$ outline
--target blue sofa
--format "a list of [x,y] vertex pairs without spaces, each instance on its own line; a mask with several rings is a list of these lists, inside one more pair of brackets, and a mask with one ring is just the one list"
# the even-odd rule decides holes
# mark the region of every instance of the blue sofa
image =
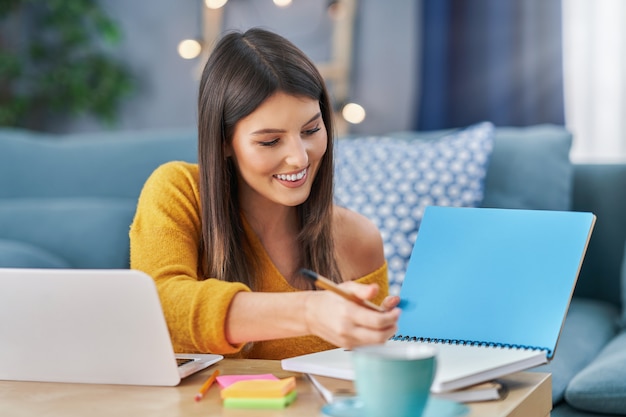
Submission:
[[[478,177],[480,184],[478,205],[489,207],[590,211],[597,215],[597,222],[553,362],[536,370],[552,373],[554,409],[551,416],[577,416],[626,415],[626,334],[623,330],[624,278],[623,263],[626,232],[626,164],[572,164],[568,158],[572,137],[563,127],[543,125],[524,128],[492,127],[492,144],[484,147],[484,176]],[[4,128],[0,130],[0,267],[85,268],[127,268],[129,264],[128,230],[133,216],[137,197],[146,178],[159,164],[172,160],[196,161],[196,135],[194,130],[169,130],[56,135]],[[459,131],[403,132],[367,139],[367,153],[380,154],[382,146],[389,146],[389,139],[405,141],[407,146],[438,143]],[[338,147],[337,170],[350,146],[361,144],[355,138],[345,138]],[[345,196],[349,189],[337,183],[343,197],[342,204],[359,206],[363,196]],[[387,239],[393,239],[386,228],[394,222],[378,217],[377,222]],[[399,250],[394,256],[408,258],[406,251]],[[489,134],[489,126],[482,125],[482,134]],[[386,210],[390,217],[399,216],[397,212]],[[408,159],[414,154],[408,152],[401,157]],[[398,277],[391,285],[399,286]],[[409,167],[417,163],[409,159]]]

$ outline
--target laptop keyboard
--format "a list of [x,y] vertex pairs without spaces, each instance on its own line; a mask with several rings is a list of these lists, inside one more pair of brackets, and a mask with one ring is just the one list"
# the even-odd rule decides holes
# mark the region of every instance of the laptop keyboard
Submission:
[[193,360],[195,359],[190,359],[176,358],[177,364],[179,367],[187,363],[195,361]]

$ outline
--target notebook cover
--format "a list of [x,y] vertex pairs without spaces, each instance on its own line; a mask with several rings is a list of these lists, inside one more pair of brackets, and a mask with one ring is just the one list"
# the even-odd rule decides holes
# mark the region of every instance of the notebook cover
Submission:
[[465,341],[508,346],[547,349],[549,358],[553,354],[569,304],[595,220],[593,213],[530,210],[445,207],[429,206],[425,211],[400,293],[413,307],[400,314],[398,336],[440,341]]

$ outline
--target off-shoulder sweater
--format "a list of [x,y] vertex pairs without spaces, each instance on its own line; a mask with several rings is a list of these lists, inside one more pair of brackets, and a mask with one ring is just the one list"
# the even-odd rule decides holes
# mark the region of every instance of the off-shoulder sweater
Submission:
[[[199,176],[198,165],[178,161],[164,164],[155,170],[145,183],[139,199],[135,216],[130,229],[130,254],[131,268],[143,271],[152,277],[155,281],[175,352],[217,353],[232,357],[278,359],[333,348],[333,345],[316,336],[305,336],[234,345],[228,342],[225,333],[226,316],[233,297],[240,291],[252,291],[245,284],[199,277],[199,245],[201,234],[200,199],[198,180]],[[261,264],[257,275],[262,278],[258,292],[291,292],[296,291],[281,274],[271,260],[258,237],[245,222],[245,232]],[[362,283],[377,283],[381,290],[373,301],[379,304],[388,293],[387,268],[386,263],[376,270],[356,281]]]

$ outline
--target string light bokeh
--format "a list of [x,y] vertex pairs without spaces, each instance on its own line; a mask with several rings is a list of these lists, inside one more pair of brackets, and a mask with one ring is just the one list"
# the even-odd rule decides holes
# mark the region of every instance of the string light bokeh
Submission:
[[[358,124],[364,122],[366,115],[366,111],[362,106],[357,103],[351,102],[344,97],[336,106],[336,113],[344,121],[350,124]],[[209,42],[205,39],[189,38],[181,41],[178,45],[178,53],[181,58],[189,60],[196,59],[202,55],[208,55],[206,49]],[[338,21],[346,18],[346,9],[340,0],[330,0],[327,6],[328,16],[335,21]],[[204,6],[211,11],[219,11],[221,14],[222,10],[230,0],[204,0]],[[274,6],[284,8],[288,7],[292,4],[292,0],[272,0]],[[351,51],[340,51],[344,54],[351,54]],[[329,85],[332,94],[332,82]]]

